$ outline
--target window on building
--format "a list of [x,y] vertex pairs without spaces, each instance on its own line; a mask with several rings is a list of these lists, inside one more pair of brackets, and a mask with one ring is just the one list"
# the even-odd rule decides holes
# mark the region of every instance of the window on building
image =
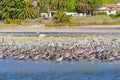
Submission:
[[109,10],[109,13],[111,13],[111,10]]

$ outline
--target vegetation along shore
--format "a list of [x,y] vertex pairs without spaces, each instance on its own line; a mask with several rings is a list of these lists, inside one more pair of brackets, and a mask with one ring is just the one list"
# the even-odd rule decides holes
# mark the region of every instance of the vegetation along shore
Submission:
[[6,0],[1,0],[0,3],[0,18],[3,22],[5,24],[24,24],[28,23],[37,24],[45,24],[45,26],[67,26],[76,26],[93,25],[120,25],[120,7],[119,0],[105,0],[107,1],[101,0],[64,0],[66,1],[62,0],[59,1],[55,0],[15,0],[17,1],[11,0],[12,1]]

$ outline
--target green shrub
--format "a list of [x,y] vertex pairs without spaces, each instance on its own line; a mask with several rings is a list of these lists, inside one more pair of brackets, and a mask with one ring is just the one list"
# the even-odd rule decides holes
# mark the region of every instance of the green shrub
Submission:
[[120,10],[118,10],[117,9],[116,14],[120,14]]
[[5,23],[12,24],[21,24],[22,22],[22,20],[20,19],[15,19],[13,20],[9,18],[8,17],[5,21],[7,22]]
[[116,17],[120,17],[120,11],[119,9],[116,13]]
[[109,16],[113,18],[116,18],[118,16],[114,14],[110,14]]
[[37,18],[37,21],[40,23],[42,23],[43,19],[41,18]]
[[104,12],[97,12],[97,15],[106,15],[108,13]]
[[110,17],[115,18],[120,17],[120,10],[119,10],[115,13],[117,14],[110,14]]
[[74,23],[57,23],[49,24],[45,24],[45,26],[50,27],[63,27],[67,26],[74,27],[79,26],[83,26],[96,25],[120,25],[120,22],[86,22],[88,23],[84,22],[76,23],[78,22]]
[[21,24],[22,22],[22,20],[20,19],[19,19],[12,20],[12,23],[17,24]]
[[67,15],[62,11],[57,11],[59,12],[55,13],[52,19],[53,21],[53,23],[70,23],[72,18],[71,16]]
[[11,24],[12,20],[9,18],[7,18],[5,19],[6,23]]

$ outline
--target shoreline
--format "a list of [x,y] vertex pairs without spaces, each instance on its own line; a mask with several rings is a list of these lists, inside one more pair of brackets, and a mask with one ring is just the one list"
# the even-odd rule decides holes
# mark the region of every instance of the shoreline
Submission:
[[12,32],[15,33],[15,32],[18,33],[26,32],[27,33],[31,32],[29,33],[33,32],[37,34],[40,33],[42,34],[47,33],[57,33],[55,34],[60,33],[65,34],[63,33],[68,34],[70,33],[73,34],[71,33],[75,34],[73,33],[78,34],[104,34],[102,35],[109,33],[107,34],[111,34],[115,35],[113,34],[120,35],[120,25],[114,26],[116,25],[112,26],[114,25],[110,26],[94,26],[96,25],[92,26],[87,26],[83,27],[85,26],[77,27],[46,27],[43,25],[38,25],[34,26],[30,26],[26,27],[22,26],[12,27],[4,27],[0,28],[0,30],[1,34],[6,32],[7,33],[11,32],[12,34]]

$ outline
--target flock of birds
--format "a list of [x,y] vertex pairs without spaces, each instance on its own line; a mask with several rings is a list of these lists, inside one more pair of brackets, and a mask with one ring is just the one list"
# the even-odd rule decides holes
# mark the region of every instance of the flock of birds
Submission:
[[97,41],[92,40],[94,41],[88,41],[70,42],[60,42],[52,43],[54,42],[37,43],[14,43],[16,42],[10,43],[0,43],[0,59],[24,60],[28,60],[39,61],[44,60],[51,61],[55,61],[59,62],[64,61],[119,61],[120,59],[120,42],[118,41],[109,41],[105,42]]

